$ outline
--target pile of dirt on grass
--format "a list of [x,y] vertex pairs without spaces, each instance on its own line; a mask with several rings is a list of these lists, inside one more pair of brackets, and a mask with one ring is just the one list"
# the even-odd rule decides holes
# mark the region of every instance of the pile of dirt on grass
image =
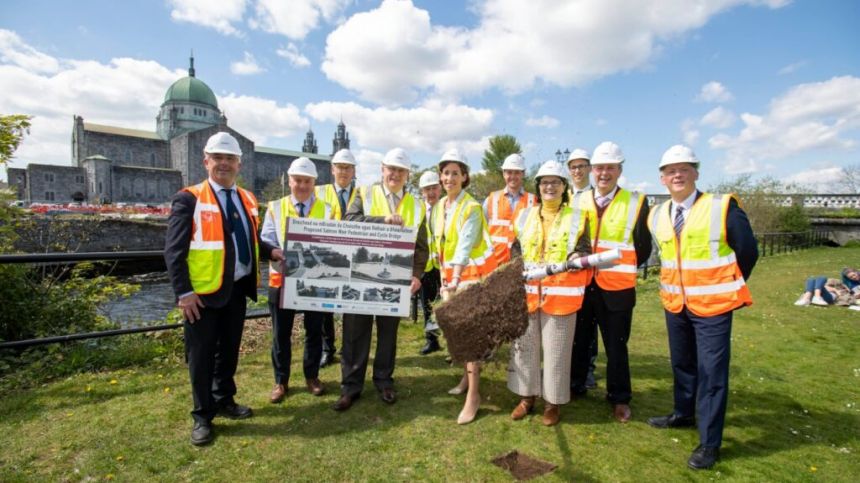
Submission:
[[523,263],[520,257],[499,268],[479,283],[471,285],[457,292],[434,308],[436,319],[446,338],[449,352],[455,362],[483,361],[490,357],[496,349],[504,343],[512,341],[525,333],[528,325],[528,319],[525,288],[522,276],[523,270]]
[[550,463],[533,458],[515,450],[503,455],[493,458],[492,463],[499,467],[509,471],[514,478],[519,481],[523,481],[544,475],[555,470],[557,466]]

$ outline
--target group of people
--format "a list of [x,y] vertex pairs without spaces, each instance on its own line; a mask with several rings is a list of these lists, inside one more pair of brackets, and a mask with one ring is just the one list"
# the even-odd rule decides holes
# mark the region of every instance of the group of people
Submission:
[[[261,251],[271,259],[269,301],[273,316],[272,360],[276,381],[269,400],[277,403],[286,395],[290,363],[290,340],[295,312],[280,308],[285,227],[290,216],[393,224],[417,228],[410,289],[424,300],[426,342],[421,351],[424,355],[440,349],[438,329],[432,321],[431,307],[438,293],[443,299],[480,280],[513,257],[521,257],[527,269],[617,248],[621,257],[612,267],[565,272],[525,284],[529,328],[511,346],[507,387],[521,399],[511,412],[512,420],[523,420],[543,399],[543,424],[551,426],[560,421],[560,406],[596,387],[593,372],[599,331],[606,353],[606,398],[616,421],[630,422],[632,391],[627,345],[631,331],[638,268],[649,258],[654,240],[661,257],[660,296],[664,307],[674,379],[674,407],[670,415],[650,418],[647,423],[656,428],[699,426],[700,443],[687,462],[694,469],[709,468],[718,460],[726,408],[732,318],[733,310],[753,303],[746,282],[758,258],[757,245],[745,213],[733,195],[704,193],[697,189],[699,161],[688,147],[677,145],[666,151],[659,164],[660,179],[672,198],[650,209],[645,196],[618,186],[626,158],[618,145],[605,141],[591,152],[575,149],[565,165],[551,160],[541,165],[535,178],[534,195],[525,189],[525,161],[519,153],[507,156],[502,167],[505,187],[490,194],[481,206],[466,190],[470,183],[468,159],[456,149],[444,152],[435,172],[426,172],[419,180],[420,199],[406,189],[412,162],[403,150],[395,147],[383,157],[380,182],[359,187],[354,184],[355,158],[345,149],[332,158],[333,185],[315,186],[318,171],[308,158],[295,159],[288,169],[290,195],[269,203],[260,232],[255,196],[236,185],[242,154],[239,145],[229,133],[215,133],[203,150],[208,179],[184,189],[174,197],[165,249],[168,270],[185,320],[185,341],[194,402],[191,442],[198,446],[213,441],[212,419],[217,415],[233,418],[251,417],[252,410],[235,402],[235,371],[247,297],[255,299]],[[399,318],[344,313],[341,358],[341,393],[333,409],[347,411],[362,394],[374,323],[378,329],[372,377],[381,400],[392,405],[397,399],[393,378]],[[329,313],[305,311],[304,374],[308,391],[317,396],[325,391],[318,377]],[[480,404],[480,360],[466,362],[460,382],[448,392],[466,396],[456,422],[463,425],[475,420]]]

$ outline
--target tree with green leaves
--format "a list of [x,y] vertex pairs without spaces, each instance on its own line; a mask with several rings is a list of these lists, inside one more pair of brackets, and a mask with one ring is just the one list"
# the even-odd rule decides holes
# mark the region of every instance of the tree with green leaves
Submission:
[[17,149],[22,141],[24,136],[29,133],[31,116],[20,114],[15,114],[11,115],[0,115],[0,165],[6,165],[12,158],[14,153]]
[[489,149],[485,150],[482,160],[482,167],[485,172],[489,174],[496,174],[501,176],[502,172],[501,167],[505,158],[511,154],[522,152],[522,148],[514,136],[505,134],[491,137],[489,141]]

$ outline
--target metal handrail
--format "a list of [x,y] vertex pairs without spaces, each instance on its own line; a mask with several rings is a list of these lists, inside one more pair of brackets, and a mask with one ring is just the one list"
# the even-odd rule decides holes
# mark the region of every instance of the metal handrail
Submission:
[[[49,263],[70,263],[88,261],[115,260],[150,260],[163,259],[163,251],[132,251],[128,252],[101,252],[67,253],[13,254],[6,254],[0,255],[0,264]],[[14,341],[6,341],[0,342],[0,349],[9,349],[22,348],[55,343],[59,343],[137,333],[152,332],[175,329],[183,327],[182,323],[157,325],[72,334]],[[261,312],[246,313],[245,320],[271,316],[269,310]]]

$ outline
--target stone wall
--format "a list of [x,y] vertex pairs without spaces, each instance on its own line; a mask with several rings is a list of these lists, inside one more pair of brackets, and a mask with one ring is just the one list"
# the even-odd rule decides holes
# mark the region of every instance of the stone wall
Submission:
[[[67,218],[39,217],[33,218],[34,228],[23,233],[16,243],[16,248],[28,253],[45,252],[44,242],[60,238],[65,246],[76,248],[77,252],[150,251],[155,250],[163,250],[166,231],[166,221],[155,222],[122,220],[96,217],[86,217],[71,221]],[[74,229],[69,229],[70,224]]]
[[168,200],[171,196],[182,188],[181,173],[177,170],[113,166],[112,175],[114,202],[132,202],[152,204],[160,204]]
[[112,160],[115,165],[161,168],[169,168],[169,150],[167,141],[161,140],[133,137],[92,131],[85,131],[84,152],[84,158],[95,155],[102,155]]
[[86,182],[86,174],[84,168],[65,166],[31,164],[28,167],[27,185],[29,189],[28,201],[47,203],[64,203],[72,200],[74,196],[86,196],[87,191]]

